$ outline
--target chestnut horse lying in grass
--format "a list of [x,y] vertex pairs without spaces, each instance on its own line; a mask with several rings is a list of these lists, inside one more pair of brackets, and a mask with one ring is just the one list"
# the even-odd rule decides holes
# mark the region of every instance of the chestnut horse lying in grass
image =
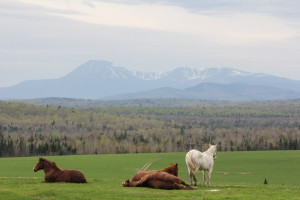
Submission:
[[136,181],[131,181],[127,180],[122,183],[123,187],[148,187],[158,189],[169,189],[167,190],[176,189],[180,189],[193,190],[193,188],[187,184],[182,180],[176,176],[173,175],[166,172],[162,172],[156,171],[158,172],[153,172],[146,175],[141,178],[140,180]]
[[[178,176],[178,165],[177,163],[175,164],[171,164],[170,166],[160,170],[158,170],[158,172],[166,172],[175,176]],[[146,175],[156,172],[156,171],[141,171],[137,173],[136,173],[131,180],[132,181],[137,181],[139,180]]]
[[45,182],[62,182],[81,183],[86,183],[86,179],[84,175],[79,171],[75,170],[63,170],[57,167],[55,162],[52,162],[47,160],[43,158],[40,158],[39,161],[34,168],[34,172],[36,172],[41,169],[43,169],[45,173]]
[[[147,187],[159,189],[193,189],[183,181],[177,177],[178,175],[178,164],[172,164],[168,167],[157,171],[142,171],[135,174],[131,181],[127,180],[122,183],[123,187]],[[181,184],[185,185],[186,186],[181,186]]]

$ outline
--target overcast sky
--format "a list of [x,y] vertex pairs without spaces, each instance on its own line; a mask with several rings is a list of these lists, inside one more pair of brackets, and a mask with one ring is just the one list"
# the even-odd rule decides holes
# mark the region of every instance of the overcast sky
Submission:
[[182,66],[195,68],[218,67],[228,67],[251,72],[263,73],[300,80],[300,1],[295,0],[161,0],[34,0],[0,0],[0,87],[10,86],[25,80],[56,78],[62,77],[80,65],[89,60],[107,60],[131,70],[158,72],[168,71]]

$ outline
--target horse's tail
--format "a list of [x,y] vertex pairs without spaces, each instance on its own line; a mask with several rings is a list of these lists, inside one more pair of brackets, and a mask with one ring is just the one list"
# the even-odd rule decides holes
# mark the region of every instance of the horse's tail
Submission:
[[194,170],[196,170],[196,168],[194,164],[191,159],[191,155],[189,152],[186,156],[186,161],[189,167],[190,167]]

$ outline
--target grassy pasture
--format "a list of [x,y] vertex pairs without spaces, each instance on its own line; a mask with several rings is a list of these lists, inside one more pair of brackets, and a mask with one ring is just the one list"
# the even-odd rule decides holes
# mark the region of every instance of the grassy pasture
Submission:
[[[126,179],[130,179],[147,161],[154,160],[153,164],[147,170],[164,168],[171,163],[179,163],[179,177],[189,183],[185,161],[185,153],[138,154],[117,154],[70,156],[61,156],[45,157],[48,159],[56,162],[59,167],[63,169],[78,169],[84,173],[89,183],[85,184],[55,183],[43,183],[44,171],[34,173],[33,168],[39,157],[0,158],[0,199],[300,199],[300,151],[263,151],[259,152],[218,152],[211,181],[211,187],[206,187],[199,186],[197,190],[191,191],[179,191],[156,190],[148,188],[123,188],[120,183]],[[202,182],[202,174],[198,173],[198,181]],[[265,178],[267,178],[268,184],[263,184]]]

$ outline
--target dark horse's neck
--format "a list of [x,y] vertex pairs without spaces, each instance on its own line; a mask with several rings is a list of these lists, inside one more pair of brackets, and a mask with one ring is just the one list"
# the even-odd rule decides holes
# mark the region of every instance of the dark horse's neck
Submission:
[[168,167],[162,170],[161,171],[163,172],[172,173],[172,169]]
[[56,171],[60,170],[55,164],[49,163],[45,163],[44,170],[45,173],[52,171]]

